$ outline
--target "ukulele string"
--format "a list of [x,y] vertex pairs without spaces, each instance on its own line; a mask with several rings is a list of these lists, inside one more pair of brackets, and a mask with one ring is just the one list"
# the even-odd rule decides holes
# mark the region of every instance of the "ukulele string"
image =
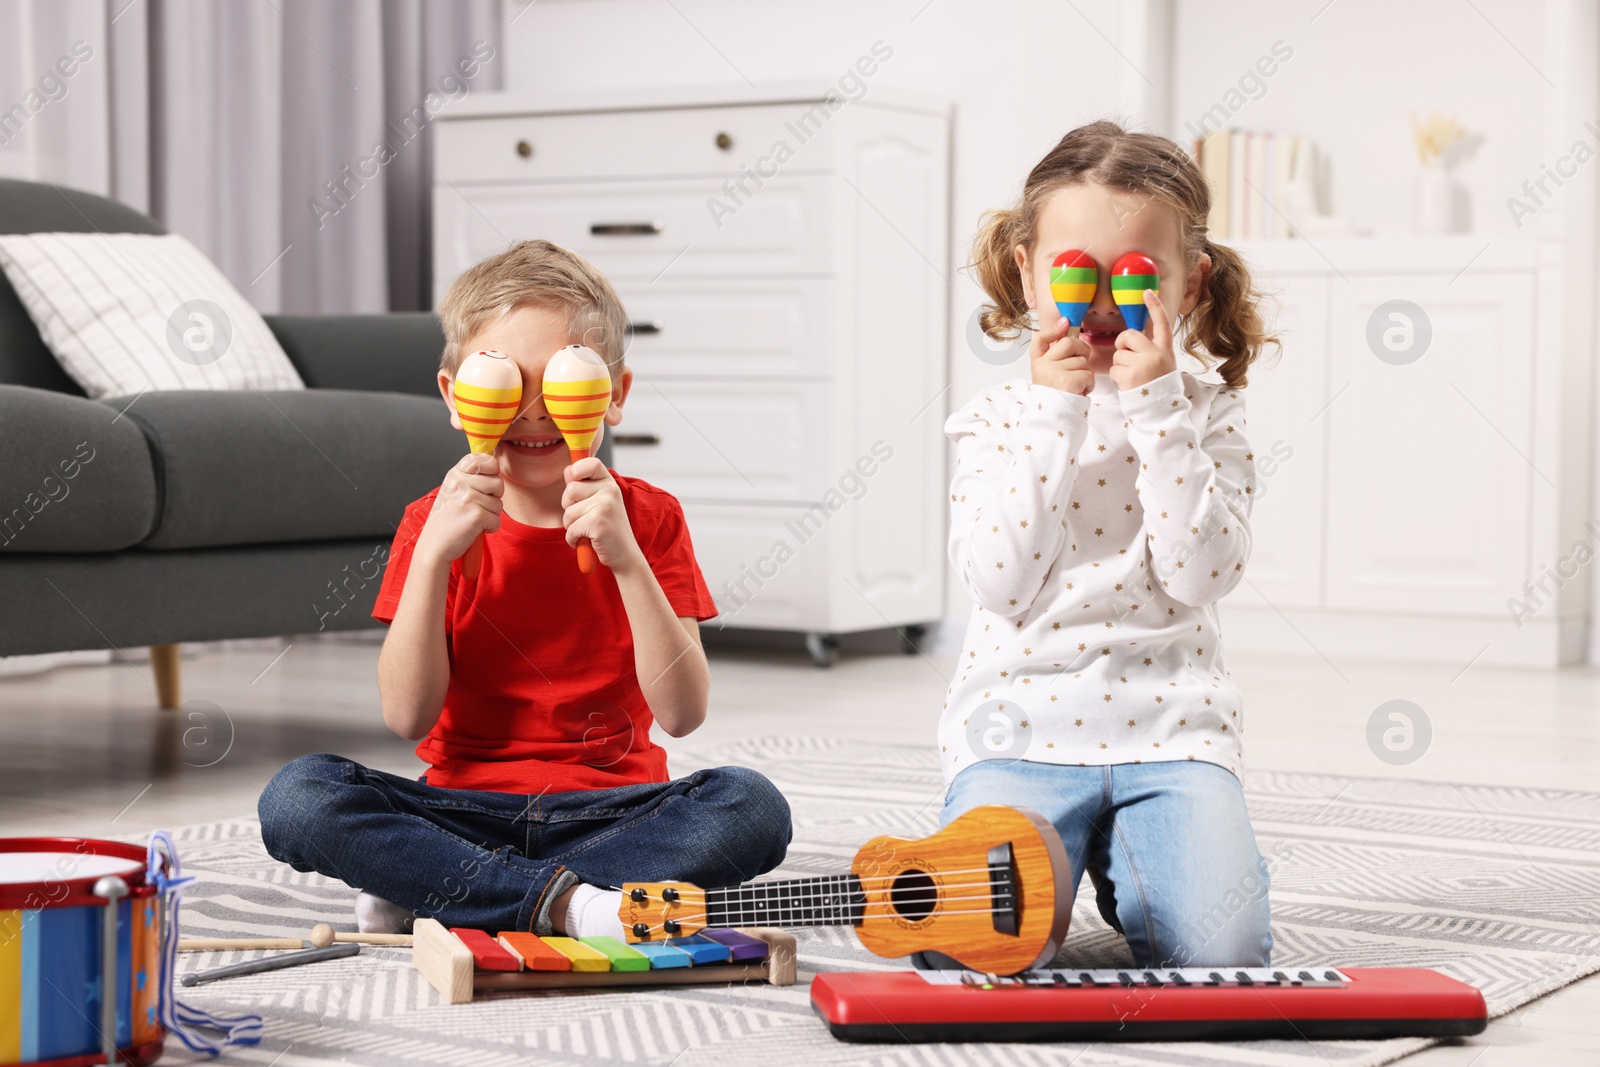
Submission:
[[[814,926],[855,925],[854,917],[831,918],[827,921],[811,922],[774,921],[771,916],[751,915],[743,915],[738,918],[754,920],[760,919],[777,926]],[[938,913],[945,916],[958,915],[978,915],[1013,914],[1015,909],[958,909],[942,910]],[[648,926],[649,931],[664,930],[664,923]],[[695,917],[686,917],[678,921],[696,921]],[[691,936],[687,934],[680,936]]]
[[[805,891],[784,895],[784,900],[805,900],[815,902],[821,897],[846,896],[858,892],[854,887],[844,886],[836,890],[807,887]],[[936,883],[932,888],[936,897],[950,890],[984,887],[993,890],[997,884],[995,880],[955,882],[942,885]],[[738,900],[725,897],[718,899],[713,899],[708,896],[704,903],[729,905],[736,904]],[[892,888],[868,889],[864,885],[859,892],[893,893]],[[923,892],[922,886],[906,890],[910,893]],[[760,899],[765,902],[777,899],[769,896]],[[748,902],[759,898],[743,897]]]
[[[732,913],[793,911],[798,908],[819,909],[846,908],[856,904],[862,906],[885,905],[901,908],[909,906],[964,901],[992,900],[992,893],[968,896],[946,896],[899,898],[875,901],[860,900],[840,903],[792,901],[770,901],[739,906],[728,905],[724,910]],[[684,914],[673,917],[679,921],[709,921],[709,910],[701,912]]]

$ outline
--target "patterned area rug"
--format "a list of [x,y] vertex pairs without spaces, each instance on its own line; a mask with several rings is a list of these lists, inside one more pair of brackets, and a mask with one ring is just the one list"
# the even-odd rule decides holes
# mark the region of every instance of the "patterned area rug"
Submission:
[[[1246,793],[1261,849],[1272,868],[1274,966],[1431,966],[1479,987],[1496,1017],[1600,968],[1600,794],[1251,771]],[[657,1067],[980,1064],[1320,1067],[1364,1067],[1393,1061],[1433,1041],[893,1046],[850,1045],[833,1040],[809,1006],[807,982],[825,970],[903,969],[905,964],[864,953],[848,929],[799,933],[800,983],[794,987],[706,986],[676,990],[480,996],[470,1005],[447,1006],[410,967],[408,950],[369,950],[357,957],[184,990],[185,1000],[215,1012],[250,1010],[266,1017],[264,1042],[221,1062],[268,1064],[434,1064],[507,1065],[640,1063]],[[860,843],[881,832],[916,836],[934,830],[942,793],[936,761],[925,748],[777,738],[708,748],[674,762],[674,774],[730,762],[754,767],[771,777],[792,801],[797,833],[781,876],[844,872]],[[319,876],[298,874],[265,855],[253,819],[190,826],[176,834],[186,871],[200,877],[185,897],[185,935],[302,936],[317,921],[350,930],[354,891]],[[1060,964],[1085,967],[1130,965],[1125,942],[1100,919],[1087,890],[1078,899]],[[248,958],[247,953],[190,953],[180,966],[200,970]],[[163,1063],[197,1062],[175,1038]]]

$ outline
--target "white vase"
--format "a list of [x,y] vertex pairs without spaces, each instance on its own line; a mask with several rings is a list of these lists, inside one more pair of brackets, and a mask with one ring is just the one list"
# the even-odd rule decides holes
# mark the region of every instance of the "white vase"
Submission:
[[1464,213],[1462,209],[1466,191],[1454,181],[1449,171],[1437,164],[1423,167],[1414,180],[1412,202],[1413,230],[1419,234],[1445,234],[1465,232]]

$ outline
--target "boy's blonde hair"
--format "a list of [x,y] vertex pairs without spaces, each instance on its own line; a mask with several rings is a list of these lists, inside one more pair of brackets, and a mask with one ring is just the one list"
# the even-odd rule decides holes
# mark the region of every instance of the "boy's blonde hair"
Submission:
[[524,306],[566,312],[568,339],[591,348],[606,360],[613,381],[622,373],[627,319],[621,299],[604,275],[583,257],[548,240],[521,240],[503,252],[485,258],[455,278],[441,301],[439,312],[446,340],[440,367],[454,379],[463,355],[463,345],[493,320]]
[[1256,309],[1262,295],[1255,287],[1243,258],[1230,247],[1211,242],[1207,230],[1212,193],[1204,175],[1189,153],[1171,140],[1151,133],[1131,132],[1105,119],[1072,130],[1030,172],[1017,207],[987,212],[974,239],[972,268],[992,302],[980,317],[983,331],[995,340],[1011,340],[1030,327],[1029,311],[1013,252],[1018,245],[1033,249],[1040,209],[1047,196],[1062,187],[1092,183],[1147,194],[1176,212],[1185,256],[1191,269],[1202,252],[1211,258],[1196,307],[1175,326],[1175,342],[1194,341],[1201,350],[1188,349],[1204,366],[1220,360],[1219,374],[1230,387],[1246,386],[1248,368],[1268,344],[1282,348]]

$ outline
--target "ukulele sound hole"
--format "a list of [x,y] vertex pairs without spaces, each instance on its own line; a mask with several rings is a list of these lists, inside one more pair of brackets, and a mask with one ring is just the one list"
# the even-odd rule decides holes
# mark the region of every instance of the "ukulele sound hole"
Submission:
[[896,912],[908,922],[921,922],[934,912],[938,889],[930,876],[919,870],[912,869],[903,872],[895,878],[891,890],[891,899]]

